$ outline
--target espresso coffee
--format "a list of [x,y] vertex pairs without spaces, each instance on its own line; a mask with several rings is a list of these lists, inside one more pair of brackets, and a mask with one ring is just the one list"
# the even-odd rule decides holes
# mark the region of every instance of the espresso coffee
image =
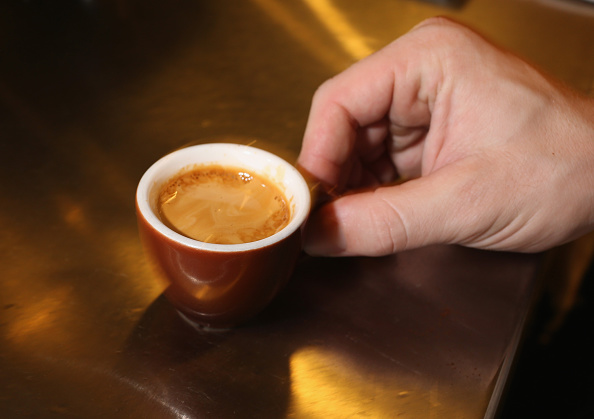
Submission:
[[169,227],[183,235],[204,242],[220,244],[235,244],[252,242],[263,239],[274,234],[287,225],[290,219],[290,210],[286,199],[279,187],[265,177],[240,168],[206,164],[181,173],[168,180],[162,188],[158,198],[159,217]]

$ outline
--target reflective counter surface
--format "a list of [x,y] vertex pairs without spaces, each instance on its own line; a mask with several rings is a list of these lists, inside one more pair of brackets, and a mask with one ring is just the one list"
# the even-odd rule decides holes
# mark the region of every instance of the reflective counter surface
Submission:
[[0,238],[0,418],[328,418],[332,417],[477,418],[495,415],[537,286],[538,260],[536,256],[485,252],[450,246],[430,247],[383,258],[326,259],[303,256],[287,289],[261,315],[243,327],[220,333],[201,334],[184,323],[162,297],[163,287],[148,266],[140,247],[134,212],[134,192],[141,175],[158,157],[186,144],[218,140],[252,143],[294,160],[299,149],[312,94],[321,82],[402,34],[426,17],[445,14],[467,23],[583,91],[594,91],[594,8],[584,2],[511,0],[427,1],[401,0],[355,0],[143,1],[121,0],[48,2],[35,0],[4,2],[0,5]]

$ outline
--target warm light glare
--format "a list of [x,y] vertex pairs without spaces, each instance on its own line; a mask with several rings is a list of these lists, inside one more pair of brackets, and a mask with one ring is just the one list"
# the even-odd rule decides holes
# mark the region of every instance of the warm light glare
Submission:
[[89,222],[85,209],[82,204],[73,199],[71,196],[64,194],[55,194],[54,199],[58,213],[64,221],[66,225],[80,234],[87,235],[92,234],[92,228]]
[[312,28],[302,22],[292,11],[287,8],[287,4],[276,0],[251,0],[267,13],[272,20],[283,26],[287,34],[294,38],[296,41],[319,61],[323,63],[335,72],[341,71],[357,59],[350,54],[348,57],[341,55],[334,46],[330,46],[324,43]]
[[[474,417],[484,404],[482,400],[474,400],[469,403],[468,394],[452,383],[450,390],[438,387],[436,383],[423,383],[422,377],[417,377],[407,373],[400,374],[363,371],[356,363],[343,355],[329,350],[316,347],[308,347],[295,352],[290,358],[291,382],[291,400],[288,416],[298,418],[337,418],[360,417],[385,418],[457,418]],[[428,384],[428,388],[423,387]]]
[[46,295],[35,302],[26,306],[21,309],[19,315],[9,325],[7,337],[10,341],[21,343],[34,336],[44,336],[48,335],[48,330],[56,327],[65,315],[61,311],[68,306],[68,301],[73,298],[71,289],[63,287],[50,290]]
[[343,13],[337,8],[333,4],[330,0],[305,0],[305,2],[315,14],[320,21],[341,45],[345,52],[351,56],[354,60],[359,60],[371,54],[373,50],[367,43],[365,37],[351,24]]

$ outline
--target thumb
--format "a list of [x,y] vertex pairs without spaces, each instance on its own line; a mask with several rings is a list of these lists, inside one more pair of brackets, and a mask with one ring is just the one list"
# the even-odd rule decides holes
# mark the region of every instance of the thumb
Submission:
[[443,168],[432,174],[397,185],[347,195],[325,205],[312,214],[305,230],[305,251],[311,255],[326,256],[381,256],[434,243],[450,243],[460,241],[473,226],[464,222],[465,214],[474,205],[468,205],[469,198],[464,192],[468,177],[463,176],[458,172]]

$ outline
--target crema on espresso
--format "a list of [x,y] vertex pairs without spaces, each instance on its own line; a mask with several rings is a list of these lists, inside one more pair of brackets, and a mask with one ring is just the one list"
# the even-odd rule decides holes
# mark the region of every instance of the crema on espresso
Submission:
[[276,233],[286,226],[290,219],[290,208],[282,191],[269,179],[241,168],[216,165],[198,166],[174,176],[162,188],[158,198],[159,217],[168,226],[182,235],[204,242],[222,244],[235,244],[251,242],[263,239]]

